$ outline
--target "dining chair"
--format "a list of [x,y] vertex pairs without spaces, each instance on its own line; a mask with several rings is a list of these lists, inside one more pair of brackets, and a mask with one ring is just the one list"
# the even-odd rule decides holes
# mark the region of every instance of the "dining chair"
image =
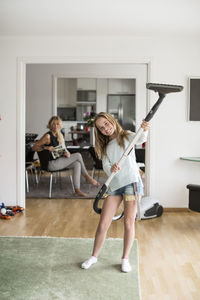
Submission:
[[36,169],[35,162],[38,160],[34,158],[35,151],[32,151],[32,147],[31,143],[30,143],[26,145],[26,149],[25,166],[25,171],[26,189],[28,193],[29,191],[29,175],[28,177],[29,172],[31,173],[33,182],[34,184],[34,174],[35,176],[35,183],[38,184],[37,167]]
[[96,171],[98,171],[97,182],[99,179],[101,170],[103,170],[102,164],[102,160],[98,159],[98,158],[95,152],[94,147],[91,146],[88,150],[90,154],[92,157],[94,164],[93,162],[93,167],[91,176],[94,178],[95,172]]
[[145,148],[137,148],[135,149],[136,161],[139,167],[143,174],[145,174]]
[[[52,187],[53,175],[57,173],[59,173],[60,175],[61,172],[70,170],[69,168],[65,168],[54,171],[49,170],[48,168],[48,164],[50,160],[51,152],[48,150],[42,150],[44,151],[37,152],[40,162],[40,171],[44,171],[48,173],[50,173],[49,190],[49,198],[51,198],[52,192]],[[69,174],[70,180],[72,187],[73,193],[75,193],[75,191],[72,176],[73,175]]]

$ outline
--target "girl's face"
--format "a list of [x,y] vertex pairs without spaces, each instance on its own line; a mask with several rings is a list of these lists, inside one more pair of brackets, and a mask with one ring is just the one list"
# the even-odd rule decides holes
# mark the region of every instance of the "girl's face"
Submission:
[[105,118],[103,117],[101,117],[96,120],[96,125],[99,130],[103,135],[111,137],[110,138],[110,139],[114,138],[115,134],[115,129],[113,125]]
[[52,132],[56,133],[60,131],[61,127],[61,126],[58,120],[54,120],[51,125],[51,128]]

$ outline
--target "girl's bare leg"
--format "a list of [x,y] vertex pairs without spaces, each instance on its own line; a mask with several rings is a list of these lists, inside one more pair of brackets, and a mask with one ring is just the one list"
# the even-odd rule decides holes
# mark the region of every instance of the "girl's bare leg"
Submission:
[[133,244],[135,233],[135,221],[137,210],[137,204],[136,200],[126,201],[128,200],[124,199],[124,247],[123,251],[122,260],[121,270],[124,272],[130,272],[132,268],[129,262],[129,255]]
[[122,200],[122,196],[108,196],[104,201],[101,214],[99,223],[97,229],[95,237],[94,247],[93,249],[93,253],[92,255],[97,258],[102,247],[106,237],[107,231],[112,221],[112,219],[116,212]]
[[[128,259],[133,243],[135,234],[135,220],[137,211],[137,207],[136,200],[134,201],[128,201],[124,200],[124,247],[123,252],[122,259]],[[141,197],[140,194],[139,197]]]
[[108,229],[112,221],[112,219],[122,200],[122,196],[108,196],[104,201],[100,218],[99,224],[97,228],[92,256],[81,265],[82,269],[87,269],[97,262],[97,258],[104,242],[106,235]]

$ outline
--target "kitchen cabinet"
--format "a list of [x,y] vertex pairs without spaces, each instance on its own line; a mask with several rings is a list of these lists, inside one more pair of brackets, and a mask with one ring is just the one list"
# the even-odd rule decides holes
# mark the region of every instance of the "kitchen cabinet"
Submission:
[[68,78],[58,78],[57,83],[57,107],[69,107],[76,106],[76,79]]
[[108,79],[108,94],[135,94],[135,80],[133,79]]
[[107,110],[107,103],[108,85],[108,80],[106,79],[104,79],[100,78],[102,79],[97,79],[97,93],[96,108],[96,112],[103,112]]
[[96,91],[96,87],[97,83],[95,82],[98,81],[94,78],[78,78],[77,81],[77,89],[80,90],[92,90]]

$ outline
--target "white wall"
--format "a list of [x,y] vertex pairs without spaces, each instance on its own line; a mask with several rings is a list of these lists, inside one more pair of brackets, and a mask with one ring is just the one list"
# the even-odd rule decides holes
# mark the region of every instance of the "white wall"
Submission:
[[[200,62],[199,58],[200,48],[200,41],[196,39],[171,39],[167,37],[162,39],[140,38],[91,38],[36,38],[0,38],[0,84],[1,88],[0,97],[0,111],[2,118],[0,122],[0,138],[1,142],[0,155],[0,200],[9,205],[13,205],[17,202],[16,195],[16,168],[17,164],[16,153],[16,147],[17,95],[17,57],[34,57],[37,62],[43,58],[71,57],[73,62],[83,56],[91,62],[96,62],[96,58],[105,58],[106,62],[110,56],[112,62],[120,59],[124,62],[132,62],[150,58],[151,62],[150,78],[152,82],[182,84],[185,88],[182,93],[168,95],[152,122],[150,137],[150,154],[151,166],[150,170],[151,186],[151,196],[157,198],[161,204],[167,207],[187,207],[188,199],[188,192],[185,187],[189,183],[200,183],[200,166],[196,163],[180,161],[179,156],[200,156],[200,142],[199,138],[200,122],[187,122],[187,76],[200,76]],[[151,105],[155,102],[157,96],[151,93]],[[45,108],[40,111],[44,118],[44,126],[46,125]],[[46,111],[49,116],[51,111]]]

